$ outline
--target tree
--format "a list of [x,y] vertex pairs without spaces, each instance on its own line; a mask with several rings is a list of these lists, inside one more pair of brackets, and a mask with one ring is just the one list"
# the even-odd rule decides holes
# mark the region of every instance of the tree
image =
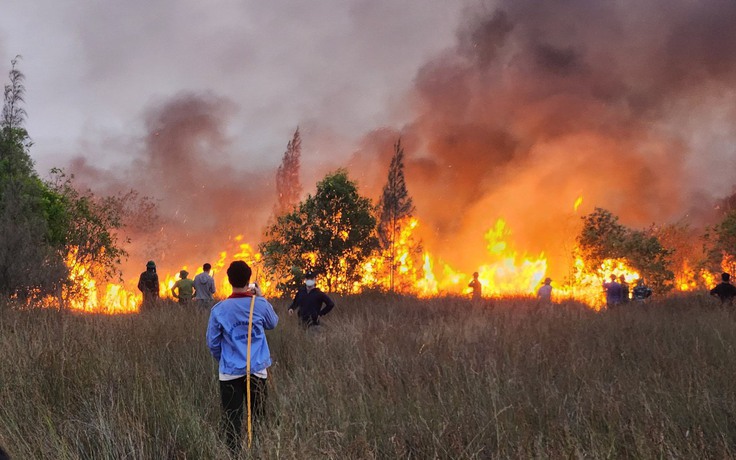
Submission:
[[397,261],[396,240],[401,231],[401,227],[415,210],[412,199],[409,195],[406,186],[404,174],[404,151],[399,138],[394,147],[394,152],[389,169],[387,182],[384,187],[379,204],[380,216],[378,224],[378,232],[381,248],[389,262],[389,281],[390,291],[394,290],[394,275]]
[[266,240],[258,247],[264,256],[266,270],[278,283],[278,288],[284,293],[294,289],[301,280],[303,271],[314,271],[322,276],[329,291],[350,292],[354,284],[361,279],[360,266],[379,245],[375,234],[376,220],[373,214],[374,210],[370,200],[360,195],[354,182],[349,179],[346,171],[339,170],[326,176],[318,185],[314,196],[310,195],[291,212],[278,217],[277,222],[266,230]]
[[280,216],[289,212],[298,204],[302,191],[299,175],[300,173],[301,139],[298,126],[294,134],[292,140],[288,142],[286,151],[283,155],[281,164],[278,168],[276,176],[277,202],[274,211],[276,217]]
[[47,217],[54,214],[53,209],[56,199],[36,174],[28,150],[32,142],[23,126],[26,114],[22,106],[25,91],[23,73],[16,67],[19,57],[11,60],[10,83],[4,86],[4,101],[0,123],[0,294],[25,300],[37,294],[52,294],[58,292],[66,272],[63,264],[58,260],[51,244],[55,236]]
[[684,290],[690,290],[698,288],[705,288],[704,279],[700,276],[705,268],[706,254],[701,245],[692,244],[703,236],[684,219],[676,222],[660,226],[653,229],[654,233],[663,246],[672,252],[669,257],[670,268],[675,274],[675,283],[678,288]]
[[723,270],[733,273],[736,268],[736,208],[726,212],[719,223],[711,227],[707,228],[704,236],[705,242],[705,249],[707,253],[706,264],[707,269],[713,272],[717,272]]
[[3,111],[0,123],[0,295],[25,301],[52,296],[61,299],[66,294],[73,293],[76,287],[69,276],[74,267],[82,267],[87,275],[108,278],[114,273],[125,251],[120,248],[115,232],[120,226],[118,197],[98,198],[90,192],[80,193],[74,188],[71,179],[54,170],[55,180],[46,183],[37,176],[29,152],[32,143],[23,125],[26,113],[22,106],[25,89],[23,84],[24,76],[16,67],[18,57],[12,61],[9,84],[5,86]]
[[618,218],[605,209],[597,208],[593,212],[583,217],[583,226],[577,240],[578,244],[578,250],[588,269],[600,266],[605,259],[624,260],[644,277],[655,292],[663,293],[673,289],[674,273],[668,268],[670,264],[668,259],[671,251],[663,247],[655,234],[654,227],[644,231],[630,229],[618,223]]

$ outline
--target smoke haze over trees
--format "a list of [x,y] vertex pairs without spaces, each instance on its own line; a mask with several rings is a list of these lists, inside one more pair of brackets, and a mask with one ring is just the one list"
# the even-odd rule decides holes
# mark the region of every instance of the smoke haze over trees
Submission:
[[[134,238],[133,254],[141,263],[151,256],[176,266],[187,253],[197,264],[212,257],[238,233],[255,242],[277,199],[273,180],[283,139],[297,123],[311,161],[301,169],[306,193],[325,172],[345,163],[370,197],[379,198],[392,145],[399,133],[407,149],[405,169],[426,246],[455,265],[472,269],[486,251],[482,233],[503,216],[519,245],[534,255],[543,251],[550,259],[550,270],[561,272],[575,234],[568,228],[579,220],[571,208],[578,195],[584,197],[582,213],[597,206],[609,209],[627,225],[639,227],[688,217],[696,226],[713,220],[709,202],[730,193],[736,177],[733,163],[736,127],[732,122],[736,105],[736,4],[726,0],[712,0],[695,4],[686,0],[618,3],[563,0],[542,3],[527,1],[466,2],[461,13],[447,2],[411,4],[349,2],[344,41],[325,40],[320,47],[340,46],[338,56],[366,56],[352,67],[324,68],[323,61],[287,61],[309,78],[302,79],[310,90],[294,85],[292,91],[279,87],[255,98],[256,81],[246,88],[208,75],[196,85],[160,86],[138,109],[146,108],[145,132],[113,131],[80,146],[85,155],[71,163],[76,176],[97,190],[135,189],[158,200],[161,223]],[[155,80],[167,67],[147,54],[131,52],[152,39],[144,33],[123,50],[116,43],[85,40],[94,69],[122,87],[131,68]],[[244,42],[235,30],[224,28],[220,35],[228,46],[200,54],[219,56],[218,65],[232,68],[235,76],[245,62],[234,43]],[[427,24],[438,29],[437,37],[448,37],[442,18],[456,22],[454,41],[423,46]],[[101,153],[119,155],[124,166],[110,169],[89,159]],[[253,61],[276,62],[285,51],[262,46]],[[303,22],[327,17],[330,8],[303,11]],[[408,19],[415,13],[424,21],[400,28],[386,17]],[[174,17],[153,43],[165,43],[180,17]],[[382,73],[397,62],[387,51],[395,48],[404,58],[391,73]],[[121,51],[115,65],[101,59],[111,48]],[[187,18],[195,9],[185,2],[179,14]],[[383,23],[389,32],[371,41]],[[85,26],[80,34],[94,38],[95,31]],[[106,25],[108,13],[93,11]],[[127,30],[113,30],[113,37],[126,36]],[[444,206],[436,206],[436,196],[443,196]]]

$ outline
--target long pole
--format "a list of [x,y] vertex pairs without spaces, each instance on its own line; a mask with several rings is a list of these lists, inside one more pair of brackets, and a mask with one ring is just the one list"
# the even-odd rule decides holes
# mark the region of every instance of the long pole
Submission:
[[253,314],[255,299],[255,293],[252,294],[250,305],[248,329],[247,350],[246,381],[247,409],[247,414],[248,418],[247,422],[248,440],[248,447],[250,450],[252,443],[252,421],[251,398],[250,372],[251,366],[251,344],[252,330]]

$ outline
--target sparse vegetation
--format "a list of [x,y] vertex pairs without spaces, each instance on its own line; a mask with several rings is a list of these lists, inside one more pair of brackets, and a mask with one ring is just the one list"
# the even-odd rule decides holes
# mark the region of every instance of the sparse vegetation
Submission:
[[[736,313],[722,308],[704,294],[692,294],[602,314],[572,303],[540,309],[531,299],[499,300],[493,305],[474,305],[464,299],[441,298],[425,300],[394,296],[341,297],[322,335],[306,335],[284,311],[286,302],[274,301],[282,323],[268,336],[275,362],[269,374],[273,415],[255,440],[254,458],[725,458],[736,456],[736,426],[732,423],[736,404]],[[207,312],[182,309],[167,302],[160,309],[139,315],[105,316],[74,314],[67,311],[0,308],[0,442],[13,458],[96,459],[229,458],[217,432],[220,412],[214,363],[203,344]]]

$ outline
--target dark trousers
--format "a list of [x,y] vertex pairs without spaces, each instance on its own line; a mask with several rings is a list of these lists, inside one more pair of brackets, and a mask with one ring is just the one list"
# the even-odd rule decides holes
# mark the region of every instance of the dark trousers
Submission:
[[[220,381],[220,390],[223,413],[222,421],[228,447],[233,451],[238,451],[240,447],[243,419],[246,411],[245,404],[247,398],[246,393],[246,377],[244,376],[233,380]],[[267,380],[251,375],[250,379],[251,391],[251,405],[252,419],[254,423],[265,418],[265,405],[267,394]]]

